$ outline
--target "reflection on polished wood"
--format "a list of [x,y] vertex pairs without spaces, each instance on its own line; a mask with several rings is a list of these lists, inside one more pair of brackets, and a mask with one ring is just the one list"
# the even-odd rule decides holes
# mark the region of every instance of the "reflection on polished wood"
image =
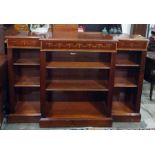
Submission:
[[111,126],[112,121],[111,118],[107,117],[104,114],[104,103],[100,102],[78,102],[74,101],[76,102],[52,102],[47,104],[51,105],[48,109],[48,111],[47,118],[42,118],[40,121],[40,126],[43,127],[71,127],[90,126],[96,126],[100,127]]
[[48,62],[46,68],[50,69],[51,68],[68,68],[77,69],[75,68],[80,69],[110,69],[110,63],[106,62],[66,62],[54,61],[52,62]]
[[53,80],[49,82],[48,82],[46,90],[49,91],[108,91],[107,83],[108,82],[104,81],[99,80],[101,81],[89,80]]
[[137,87],[136,81],[133,79],[129,77],[130,78],[125,77],[127,78],[120,77],[116,77],[118,78],[115,78],[115,82],[114,87]]
[[125,102],[113,101],[112,108],[112,116],[114,120],[114,121],[123,122],[127,121],[128,122],[139,122],[141,118],[141,117],[140,113],[138,113],[134,112],[133,108],[131,107],[131,103]]
[[8,122],[11,123],[37,123],[40,119],[41,115],[40,110],[40,105],[39,101],[18,101],[16,105],[15,112],[11,114],[9,114],[8,118]]
[[18,78],[17,78],[16,82],[14,86],[17,87],[40,87],[40,81],[38,77],[29,77],[23,76]]
[[13,64],[19,66],[17,65],[30,66],[36,66],[40,65],[40,60],[36,58],[37,59],[33,58],[29,58],[25,59],[16,59],[18,60],[13,63]]
[[120,66],[119,67],[121,66],[124,67],[122,66],[127,67],[137,67],[141,66],[137,63],[131,60],[122,60],[124,59],[120,60],[120,59],[116,61],[116,66]]
[[17,105],[16,106],[15,113],[21,115],[19,114],[24,115],[40,115],[40,104],[38,100],[38,102],[36,101],[18,101]]

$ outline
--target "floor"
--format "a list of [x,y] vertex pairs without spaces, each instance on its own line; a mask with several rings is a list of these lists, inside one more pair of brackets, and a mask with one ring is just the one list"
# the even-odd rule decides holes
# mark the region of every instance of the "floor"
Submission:
[[[141,122],[137,123],[119,123],[121,122],[113,123],[113,124],[112,128],[96,128],[92,127],[78,128],[62,128],[67,130],[70,129],[76,129],[74,130],[83,129],[87,129],[91,130],[95,129],[99,130],[106,129],[121,129],[119,130],[126,129],[147,129],[145,130],[155,129],[155,91],[154,89],[154,93],[152,101],[149,100],[149,89],[150,89],[149,85],[150,84],[145,81],[144,80],[143,88],[141,104],[141,113],[142,119],[141,117]],[[40,129],[38,124],[36,123],[27,123],[9,124],[5,124],[4,122],[3,129],[6,130],[36,130]],[[53,129],[63,129],[61,128],[48,128],[48,130]],[[45,131],[45,128],[44,129]]]

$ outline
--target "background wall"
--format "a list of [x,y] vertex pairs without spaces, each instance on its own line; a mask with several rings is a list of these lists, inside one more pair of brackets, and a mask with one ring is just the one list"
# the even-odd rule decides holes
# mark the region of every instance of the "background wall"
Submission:
[[131,28],[131,24],[122,24],[122,29],[123,33],[125,33],[130,34]]

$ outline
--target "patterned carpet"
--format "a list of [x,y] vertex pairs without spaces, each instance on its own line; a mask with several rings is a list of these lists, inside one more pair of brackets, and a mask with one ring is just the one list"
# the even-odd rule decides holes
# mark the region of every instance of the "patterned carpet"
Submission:
[[[141,104],[141,113],[142,117],[141,122],[137,123],[119,123],[121,122],[113,123],[113,124],[112,128],[96,128],[92,127],[78,128],[50,128],[46,129],[46,130],[54,129],[52,130],[59,129],[67,130],[69,129],[76,130],[80,129],[85,130],[103,130],[115,129],[119,130],[126,129],[138,129],[146,130],[155,129],[155,89],[154,92],[152,101],[149,100],[149,94],[150,86],[148,82],[144,81],[143,88]],[[5,124],[3,127],[4,130],[38,130],[40,129],[38,124],[36,123],[21,123],[17,124]],[[44,129],[42,130],[45,130],[45,127]]]

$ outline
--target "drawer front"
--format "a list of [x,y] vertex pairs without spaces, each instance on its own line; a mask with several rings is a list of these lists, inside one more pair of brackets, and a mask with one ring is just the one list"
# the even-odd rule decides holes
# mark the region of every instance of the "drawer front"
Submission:
[[121,49],[129,49],[142,50],[146,50],[147,48],[147,41],[133,41],[123,40],[122,42],[122,40],[118,42],[117,46],[118,50]]
[[106,50],[115,51],[116,49],[116,42],[95,42],[91,41],[93,42],[87,41],[88,42],[83,41],[85,42],[79,41],[81,42],[75,41],[42,41],[42,44],[41,49],[46,51],[47,50],[78,50],[76,51],[81,50],[79,51],[83,50],[92,51],[90,50],[98,51],[102,51]]
[[40,48],[40,43],[39,39],[35,38],[36,39],[32,38],[9,38],[7,42],[7,46],[10,48]]

